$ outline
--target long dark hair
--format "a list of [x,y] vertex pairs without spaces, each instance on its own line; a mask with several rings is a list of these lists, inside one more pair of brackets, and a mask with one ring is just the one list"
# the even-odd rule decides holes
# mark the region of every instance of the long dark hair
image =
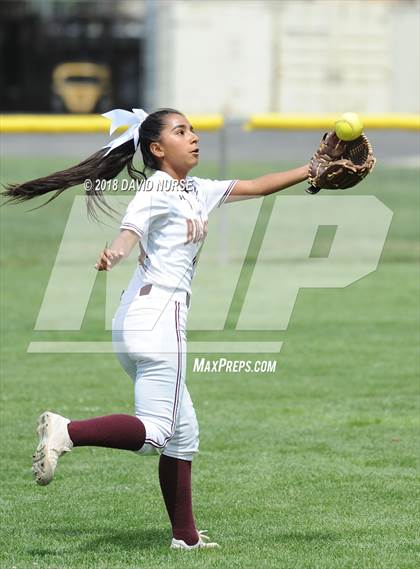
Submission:
[[51,192],[55,192],[43,205],[47,204],[56,198],[68,188],[81,184],[86,180],[91,180],[89,191],[85,188],[88,212],[91,217],[98,219],[98,210],[108,214],[115,211],[107,203],[104,196],[104,192],[98,189],[97,180],[109,180],[114,178],[126,167],[130,177],[137,180],[143,180],[147,178],[146,171],[159,169],[159,159],[150,151],[150,143],[158,142],[165,123],[165,117],[170,114],[183,114],[176,110],[169,108],[162,108],[148,115],[139,128],[139,144],[144,166],[143,170],[136,169],[133,163],[136,148],[132,139],[114,149],[105,156],[109,147],[103,148],[78,164],[69,168],[51,174],[47,176],[19,184],[6,184],[2,193],[9,200],[5,203],[17,203],[26,201]]

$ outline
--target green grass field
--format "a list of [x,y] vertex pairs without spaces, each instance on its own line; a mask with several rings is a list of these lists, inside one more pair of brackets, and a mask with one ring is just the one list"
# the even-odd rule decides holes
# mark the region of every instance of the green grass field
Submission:
[[[9,569],[180,568],[403,569],[419,567],[418,521],[419,333],[418,205],[418,171],[379,167],[354,193],[374,194],[395,212],[378,271],[343,289],[307,289],[300,291],[287,332],[260,334],[264,339],[276,338],[285,342],[274,374],[194,374],[190,355],[188,381],[201,426],[201,451],[194,463],[194,500],[197,525],[223,546],[220,550],[188,552],[169,551],[170,529],[158,486],[156,457],[140,457],[128,452],[89,448],[77,449],[60,463],[54,482],[46,488],[35,486],[30,472],[32,452],[36,443],[34,428],[38,414],[47,408],[75,418],[119,412],[132,413],[132,387],[112,354],[27,354],[28,343],[35,339],[108,339],[109,333],[103,331],[103,280],[99,276],[81,332],[35,332],[34,326],[76,189],[45,208],[26,214],[27,206],[1,208],[2,301],[1,468],[2,473],[0,566]],[[2,181],[31,179],[65,165],[63,159],[2,160]],[[258,334],[227,331],[207,335],[212,338],[258,338]],[[234,175],[244,177],[264,172],[264,167],[237,165]],[[211,166],[200,169],[203,175],[214,175]],[[190,338],[205,338],[207,333],[192,332]],[[287,192],[303,195],[303,186]]]

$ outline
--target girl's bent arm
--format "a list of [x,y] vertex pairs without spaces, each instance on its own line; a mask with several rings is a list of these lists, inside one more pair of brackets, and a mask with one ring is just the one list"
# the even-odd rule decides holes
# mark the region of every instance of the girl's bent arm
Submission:
[[114,239],[109,248],[105,247],[101,253],[95,265],[95,267],[98,271],[109,270],[124,258],[128,256],[134,247],[139,242],[139,237],[133,232],[129,230],[123,229],[115,239]]
[[308,164],[304,166],[283,172],[273,173],[269,174],[250,180],[238,180],[226,201],[227,202],[248,198],[265,196],[282,190],[304,181],[308,178]]

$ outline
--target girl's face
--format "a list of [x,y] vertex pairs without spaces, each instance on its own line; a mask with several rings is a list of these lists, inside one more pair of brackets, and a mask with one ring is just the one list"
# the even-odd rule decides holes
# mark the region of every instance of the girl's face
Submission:
[[199,139],[193,128],[185,116],[177,114],[170,114],[165,117],[165,126],[161,132],[160,138],[159,142],[151,143],[150,148],[153,154],[157,156],[161,163],[161,169],[176,177],[184,178],[191,169],[196,166],[199,160],[199,149],[198,145]]

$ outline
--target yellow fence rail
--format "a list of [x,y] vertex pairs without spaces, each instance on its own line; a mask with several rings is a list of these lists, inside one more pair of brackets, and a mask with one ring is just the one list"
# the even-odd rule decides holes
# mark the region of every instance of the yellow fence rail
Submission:
[[[107,132],[109,128],[109,121],[100,115],[44,115],[23,114],[19,115],[0,115],[0,133],[84,133]],[[290,114],[269,113],[252,115],[244,125],[244,130],[270,129],[274,130],[281,129],[300,130],[323,129],[332,129],[335,121],[340,114]],[[361,118],[366,129],[383,129],[420,130],[420,114],[360,114]],[[188,115],[191,124],[198,130],[205,131],[218,131],[224,128],[225,122],[222,114],[210,114],[206,115]]]
[[[269,129],[283,129],[298,130],[321,129],[332,129],[336,120],[341,115],[337,114],[290,114],[269,113],[265,114],[258,114],[252,115],[244,125],[244,130]],[[412,130],[420,130],[420,115],[416,114],[361,114],[360,117],[366,129],[389,129]]]
[[[84,133],[109,132],[110,121],[100,115],[0,115],[0,133]],[[188,117],[191,123],[197,130],[206,131],[216,131],[222,129],[224,125],[224,119],[222,114],[210,114],[208,115],[191,115]]]

